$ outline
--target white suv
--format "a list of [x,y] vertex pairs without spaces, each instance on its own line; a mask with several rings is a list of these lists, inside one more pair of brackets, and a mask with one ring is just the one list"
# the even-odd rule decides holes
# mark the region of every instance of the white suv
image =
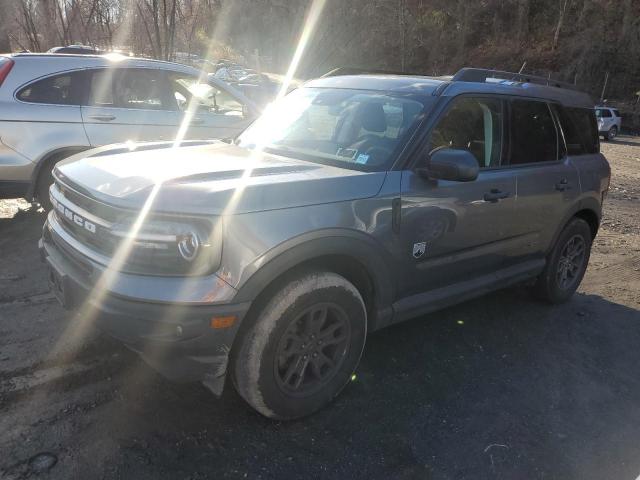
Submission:
[[595,110],[599,133],[602,136],[607,140],[612,140],[619,134],[621,127],[621,115],[617,109],[608,107],[596,107]]
[[[48,187],[52,182],[51,171],[56,162],[80,151],[102,145],[132,141],[174,140],[186,117],[188,128],[180,136],[186,140],[201,140],[231,137],[243,130],[257,115],[257,106],[240,91],[212,76],[202,76],[200,71],[192,67],[173,63],[114,55],[13,54],[0,56],[0,198],[24,197],[30,200],[37,199],[44,207],[49,207]],[[188,114],[186,110],[191,101],[196,100],[195,114]]]

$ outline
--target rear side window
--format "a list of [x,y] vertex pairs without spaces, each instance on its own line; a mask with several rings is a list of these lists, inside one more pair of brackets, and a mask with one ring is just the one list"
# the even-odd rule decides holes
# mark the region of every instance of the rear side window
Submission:
[[511,104],[511,149],[510,164],[514,165],[552,161],[556,161],[558,157],[558,136],[556,127],[548,105],[544,102],[523,100],[513,100]]
[[[584,152],[590,154],[599,152],[599,139],[596,118],[592,109],[584,108],[563,108],[567,115],[572,121],[576,130],[580,135],[581,141],[583,146]],[[568,139],[566,143],[570,143]]]
[[596,117],[608,118],[612,117],[612,114],[610,110],[606,109],[596,109]]
[[34,103],[65,105],[80,105],[81,90],[81,74],[78,72],[70,72],[36,81],[20,90],[17,95],[18,99],[25,102]]
[[615,117],[619,117],[621,116],[618,110],[614,109],[615,110],[612,110]]

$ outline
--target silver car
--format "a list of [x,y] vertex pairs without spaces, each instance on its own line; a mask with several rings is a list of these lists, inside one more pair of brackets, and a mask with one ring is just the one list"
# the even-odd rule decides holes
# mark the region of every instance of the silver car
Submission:
[[13,54],[0,56],[0,198],[24,197],[49,207],[48,189],[52,182],[51,169],[60,160],[88,148],[127,141],[190,140],[232,137],[244,129],[257,114],[257,106],[237,89],[192,67],[173,63],[114,55]]
[[607,140],[613,140],[618,134],[620,132],[622,119],[618,109],[607,107],[596,107],[595,112],[597,120],[599,135],[604,137]]

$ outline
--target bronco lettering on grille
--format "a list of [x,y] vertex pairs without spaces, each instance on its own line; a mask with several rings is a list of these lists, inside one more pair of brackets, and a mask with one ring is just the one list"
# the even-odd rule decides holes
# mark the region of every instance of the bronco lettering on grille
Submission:
[[92,233],[96,233],[96,228],[95,224],[85,219],[81,216],[77,214],[57,200],[52,197],[52,202],[54,207],[59,213],[73,222],[77,225],[81,227]]

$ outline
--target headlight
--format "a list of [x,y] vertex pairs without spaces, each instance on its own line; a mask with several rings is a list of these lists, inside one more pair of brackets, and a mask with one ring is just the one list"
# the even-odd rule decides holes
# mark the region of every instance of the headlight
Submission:
[[162,218],[150,218],[145,221],[136,232],[133,222],[121,222],[113,225],[111,233],[117,240],[118,248],[124,248],[128,255],[121,270],[146,274],[169,275],[201,275],[211,273],[219,266],[222,245],[221,220],[213,222],[199,219],[179,220],[169,220]]

